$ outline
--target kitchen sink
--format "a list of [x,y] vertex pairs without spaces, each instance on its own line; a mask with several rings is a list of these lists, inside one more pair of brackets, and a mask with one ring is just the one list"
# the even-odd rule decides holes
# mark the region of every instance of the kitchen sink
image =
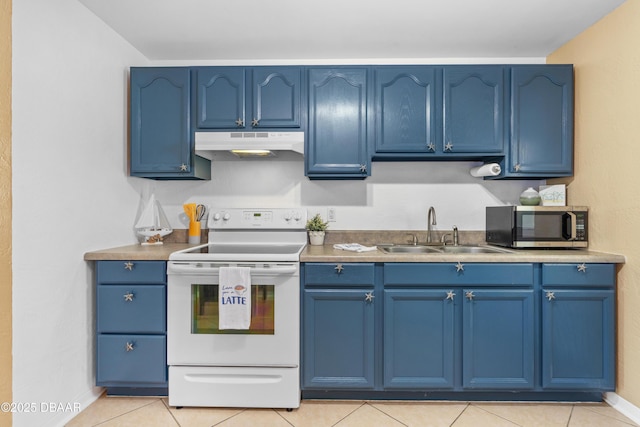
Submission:
[[440,250],[445,253],[461,253],[465,254],[472,253],[513,253],[513,251],[508,249],[500,248],[489,246],[469,246],[462,245],[458,246],[444,246],[440,247]]
[[463,254],[486,253],[514,253],[512,250],[490,246],[473,246],[469,245],[449,246],[437,246],[415,245],[378,245],[379,249],[386,253],[393,254],[441,254],[456,253]]
[[412,245],[392,245],[386,246],[378,246],[383,252],[395,254],[400,253],[414,254],[419,253],[442,253],[439,246]]

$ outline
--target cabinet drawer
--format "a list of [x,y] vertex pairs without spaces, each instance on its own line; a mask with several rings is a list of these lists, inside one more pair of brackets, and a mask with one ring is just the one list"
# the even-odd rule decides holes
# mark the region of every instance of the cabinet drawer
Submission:
[[99,335],[97,339],[97,361],[96,384],[100,386],[125,386],[135,383],[136,387],[142,383],[147,384],[162,384],[167,382],[166,350],[166,339],[164,335],[149,336],[141,335]]
[[131,261],[123,260],[121,261],[101,261],[97,262],[97,282],[105,284],[110,283],[143,283],[166,284],[166,262],[162,261]]
[[558,264],[542,264],[542,282],[544,286],[552,285],[557,286],[615,286],[615,264],[574,263]]
[[469,286],[481,285],[494,286],[531,286],[533,282],[533,264],[525,263],[392,263],[385,263],[384,268],[384,280],[385,286],[402,285],[410,285],[423,286],[427,285],[452,286],[460,285]]
[[97,292],[97,333],[111,332],[148,333],[164,333],[166,329],[166,290],[164,285],[138,285],[134,286],[124,285],[98,285]]
[[370,285],[374,283],[374,263],[307,263],[305,266],[305,285]]

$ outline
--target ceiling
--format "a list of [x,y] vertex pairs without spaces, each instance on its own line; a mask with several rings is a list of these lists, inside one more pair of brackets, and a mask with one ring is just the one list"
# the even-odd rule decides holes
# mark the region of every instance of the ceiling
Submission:
[[380,1],[360,0],[325,0],[312,2],[303,0],[78,0],[151,60],[296,61],[325,59],[352,60],[398,59],[409,60],[471,58],[544,58],[624,2],[620,0],[403,0]]

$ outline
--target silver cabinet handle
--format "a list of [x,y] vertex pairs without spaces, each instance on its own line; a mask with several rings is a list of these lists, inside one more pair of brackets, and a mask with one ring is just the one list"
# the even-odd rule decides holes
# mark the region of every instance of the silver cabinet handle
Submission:
[[365,173],[366,173],[367,169],[367,166],[363,164],[363,165],[360,166],[360,172]]
[[338,274],[342,273],[342,272],[344,269],[343,265],[341,264],[337,264],[335,268],[334,269]]
[[444,149],[444,151],[448,151],[451,152],[453,147],[453,143],[452,145],[451,141],[449,141],[445,144]]
[[134,343],[132,342],[127,342],[125,348],[126,352],[129,352],[134,350]]
[[125,303],[126,302],[132,302],[135,296],[133,292],[129,291],[129,292],[123,295]]
[[586,273],[587,269],[587,265],[584,263],[577,265],[577,271],[580,272]]
[[518,163],[517,162],[514,166],[514,168],[515,172],[519,172],[521,168],[521,165]]
[[184,172],[188,170],[188,166],[187,165],[183,163],[180,167],[180,171]]
[[555,297],[554,292],[548,291],[546,294],[546,298],[550,301],[551,301],[556,298]]
[[462,264],[459,260],[456,265],[455,264],[456,270],[457,272],[464,271],[464,264]]
[[476,296],[473,293],[473,291],[466,291],[465,295],[467,299],[471,301]]
[[373,295],[373,291],[372,291],[365,294],[365,301],[371,303],[374,301],[372,300],[376,297]]
[[254,117],[251,123],[252,127],[258,127],[259,125],[259,120],[255,118]]
[[448,291],[447,294],[445,301],[446,300],[451,300],[453,301],[456,294],[452,291]]
[[429,142],[427,145],[427,147],[428,151],[433,152],[435,152],[436,148],[434,143],[433,142]]
[[125,262],[124,265],[124,269],[131,271],[133,270],[134,264],[135,263],[129,262]]
[[244,125],[244,120],[242,118],[238,118],[235,122],[238,128],[239,127],[243,127]]

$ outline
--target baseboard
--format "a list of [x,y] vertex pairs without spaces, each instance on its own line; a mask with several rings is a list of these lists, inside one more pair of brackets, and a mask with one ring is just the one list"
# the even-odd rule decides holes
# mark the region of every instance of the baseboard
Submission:
[[610,406],[630,419],[635,423],[640,424],[640,408],[639,408],[613,392],[604,393],[604,399]]

